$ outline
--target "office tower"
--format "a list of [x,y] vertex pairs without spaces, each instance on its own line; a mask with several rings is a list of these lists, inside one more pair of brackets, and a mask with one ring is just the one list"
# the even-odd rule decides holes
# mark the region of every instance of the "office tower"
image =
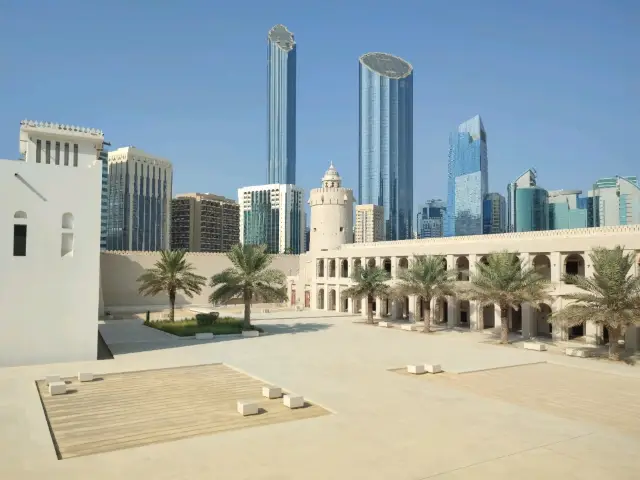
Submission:
[[171,250],[186,250],[192,252],[226,252],[239,243],[239,206],[236,201],[217,195],[206,193],[189,193],[178,195],[172,200],[171,217]]
[[383,206],[385,218],[385,239],[390,240],[412,239],[413,213],[413,67],[402,59],[386,53],[368,53],[359,58],[359,158],[358,173],[359,177],[358,204],[373,204]]
[[640,223],[640,190],[638,186],[637,177],[633,176],[623,177],[618,176],[599,179],[588,193],[588,220],[589,226],[599,227],[636,224]]
[[531,168],[526,171],[518,177],[515,181],[508,184],[507,189],[507,232],[514,232],[518,231],[516,228],[516,215],[517,211],[516,204],[516,191],[520,188],[526,188],[535,187],[537,184],[537,173],[535,169]]
[[298,254],[302,253],[304,246],[305,212],[304,207],[303,190],[295,185],[272,184],[246,187],[238,189],[238,201],[240,208],[240,244],[266,245],[268,253],[287,253]]
[[108,151],[106,147],[111,145],[107,142],[103,142],[103,148],[99,154],[99,159],[102,164],[101,193],[101,218],[100,241],[100,250],[103,251],[107,250],[107,233],[108,215],[109,201],[108,194],[109,196],[108,187]]
[[549,229],[553,230],[581,228],[587,228],[587,221],[588,217],[586,208],[580,208],[584,203],[580,196],[583,192],[579,190],[559,190],[548,192],[549,208]]
[[442,237],[444,234],[444,225],[446,210],[446,205],[444,201],[439,199],[427,200],[424,205],[420,207],[417,216],[417,223],[416,234],[417,238],[427,238]]
[[483,234],[497,234],[506,232],[506,201],[504,196],[498,193],[488,193],[485,197],[483,205]]
[[475,235],[483,233],[483,203],[485,196],[488,192],[488,175],[487,136],[480,115],[476,116],[459,125],[458,130],[450,135],[449,144],[447,210],[445,228],[445,236]]
[[134,147],[123,147],[108,153],[109,169],[109,207],[107,241],[107,250],[152,251],[170,249],[171,203],[172,191],[172,165],[168,160],[156,157]]
[[268,32],[267,67],[268,144],[268,153],[267,184],[295,184],[296,178],[296,45],[293,34],[283,25],[276,25]]
[[371,204],[364,205],[356,205],[355,243],[376,242],[385,240],[385,230],[384,225],[385,221],[384,210],[383,206]]

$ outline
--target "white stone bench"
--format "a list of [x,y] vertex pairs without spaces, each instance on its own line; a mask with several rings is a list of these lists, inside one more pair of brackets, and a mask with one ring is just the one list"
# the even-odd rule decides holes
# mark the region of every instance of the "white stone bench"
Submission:
[[268,308],[263,308],[261,311],[261,313],[270,313],[270,309]]
[[387,328],[392,328],[393,326],[394,325],[390,322],[383,321],[379,321],[377,325],[380,327]]
[[437,364],[425,364],[424,367],[426,372],[429,373],[433,374],[442,373],[443,369],[442,371],[441,365]]
[[576,348],[567,348],[564,353],[568,356],[578,357],[585,358],[589,357],[589,353],[587,350]]
[[305,308],[301,305],[297,305],[296,307],[296,311],[303,311],[304,309]]
[[303,407],[305,403],[304,401],[304,397],[302,396],[290,395],[284,395],[283,398],[283,404],[287,407],[291,409],[294,409]]
[[274,399],[282,397],[282,389],[279,387],[269,385],[267,386],[263,386],[262,389],[262,395],[267,398],[272,399]]
[[256,403],[249,401],[237,401],[237,412],[244,416],[255,415],[259,412],[258,406]]
[[415,375],[423,374],[426,372],[425,365],[407,365],[407,372],[411,374],[417,374]]
[[544,344],[533,342],[525,342],[524,345],[524,349],[536,351],[546,351],[547,349],[546,345]]
[[93,374],[88,372],[79,372],[77,376],[79,382],[92,382],[94,378]]
[[61,380],[60,375],[49,375],[45,376],[45,383],[48,385],[52,383],[60,382]]
[[198,340],[206,340],[213,339],[214,337],[213,333],[209,332],[205,332],[201,333],[196,333],[195,335],[195,339]]
[[53,395],[51,396],[66,394],[67,392],[67,387],[65,382],[61,381],[57,382],[51,382],[48,386],[50,395]]
[[245,337],[256,337],[260,336],[260,332],[257,330],[246,330],[242,332],[242,336]]
[[401,329],[407,331],[416,331],[418,330],[418,326],[414,324],[407,324],[401,326]]

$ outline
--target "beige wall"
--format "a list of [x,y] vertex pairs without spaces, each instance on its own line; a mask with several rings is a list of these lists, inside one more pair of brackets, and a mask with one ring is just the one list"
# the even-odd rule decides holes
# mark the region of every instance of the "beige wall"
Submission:
[[[148,309],[163,308],[168,305],[168,297],[163,294],[153,297],[144,297],[139,295],[137,279],[147,268],[152,268],[159,257],[159,252],[102,252],[100,261],[102,293],[105,311],[140,311]],[[208,279],[213,275],[232,266],[225,254],[219,253],[187,253],[188,262],[193,264],[198,274],[207,277],[207,285],[200,294],[191,299],[179,294],[177,300],[177,304],[207,305],[212,289],[208,287]],[[300,257],[296,255],[275,255],[271,267],[281,270],[287,275],[298,275]]]

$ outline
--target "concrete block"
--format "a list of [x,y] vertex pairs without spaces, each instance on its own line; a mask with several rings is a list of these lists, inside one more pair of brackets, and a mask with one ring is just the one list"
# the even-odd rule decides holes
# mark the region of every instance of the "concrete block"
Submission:
[[564,353],[568,356],[586,358],[589,356],[589,352],[586,350],[575,348],[567,348]]
[[249,401],[237,401],[237,411],[244,416],[255,415],[259,412],[258,406],[256,403]]
[[206,340],[213,339],[214,337],[213,333],[207,332],[205,333],[196,333],[195,335],[195,339],[198,340]]
[[407,325],[402,325],[401,328],[402,330],[411,331],[416,331],[418,330],[418,326],[414,324],[405,324]]
[[248,331],[243,331],[242,334],[243,337],[258,337],[260,334],[260,332],[256,330],[246,330]]
[[280,387],[272,386],[268,385],[270,386],[263,386],[262,389],[262,395],[265,397],[270,399],[274,399],[282,397],[282,390]]
[[376,324],[380,327],[387,328],[392,328],[393,326],[393,324],[391,322],[381,321]]
[[283,404],[289,408],[292,409],[300,408],[304,406],[304,399],[302,396],[288,395],[284,395],[283,398]]
[[270,313],[270,309],[266,308],[264,308],[260,311],[263,313]]
[[51,396],[66,394],[67,392],[67,387],[65,382],[61,381],[57,382],[53,382],[49,383],[49,392]]
[[45,381],[47,385],[51,384],[52,383],[60,382],[61,380],[60,375],[48,375],[45,377]]
[[525,342],[524,345],[524,349],[536,351],[546,351],[547,349],[546,345],[544,344],[533,342]]
[[425,364],[424,367],[425,371],[429,373],[434,374],[440,373],[443,371],[440,364]]
[[94,377],[92,373],[84,372],[79,372],[77,376],[77,377],[80,382],[92,382],[94,378]]
[[407,369],[408,373],[415,374],[423,374],[426,372],[425,365],[407,365]]

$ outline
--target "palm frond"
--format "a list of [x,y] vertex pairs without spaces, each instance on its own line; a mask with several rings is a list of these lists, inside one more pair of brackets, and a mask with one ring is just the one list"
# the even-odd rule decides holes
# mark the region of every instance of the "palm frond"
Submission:
[[369,296],[387,298],[391,296],[392,292],[390,287],[387,282],[390,278],[388,273],[383,268],[367,266],[364,268],[359,267],[354,270],[351,278],[353,285],[343,290],[340,295],[344,298],[350,298],[359,299],[369,297]]

